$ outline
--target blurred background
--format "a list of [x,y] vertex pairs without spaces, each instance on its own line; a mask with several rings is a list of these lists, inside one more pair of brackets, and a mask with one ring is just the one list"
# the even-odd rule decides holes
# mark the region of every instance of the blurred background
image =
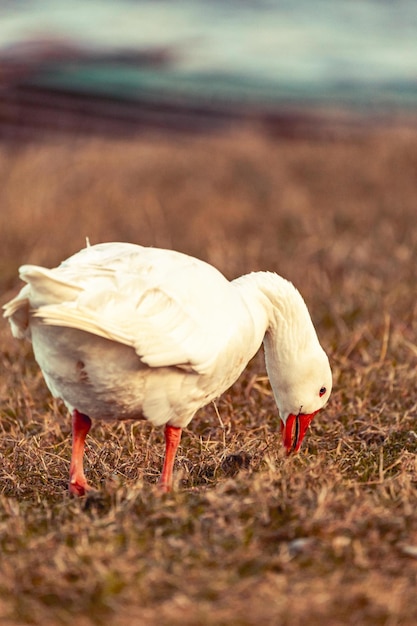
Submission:
[[0,4],[0,291],[16,289],[18,265],[30,262],[52,266],[84,246],[87,235],[92,243],[114,239],[178,249],[211,262],[229,277],[258,269],[277,271],[295,282],[316,311],[316,319],[327,318],[332,305],[353,324],[357,308],[364,309],[399,304],[402,281],[412,280],[416,246],[415,219],[417,172],[417,4],[409,1],[282,0],[212,1],[22,1]]
[[215,0],[207,2],[197,0],[119,1],[97,0],[17,1],[0,3],[0,137],[26,136],[40,129],[127,134],[150,127],[185,131],[230,127],[242,121],[255,121],[272,133],[289,136],[327,131],[342,133],[356,130],[363,125],[392,123],[398,115],[413,116],[417,100],[417,4],[408,0],[390,1],[304,0]]

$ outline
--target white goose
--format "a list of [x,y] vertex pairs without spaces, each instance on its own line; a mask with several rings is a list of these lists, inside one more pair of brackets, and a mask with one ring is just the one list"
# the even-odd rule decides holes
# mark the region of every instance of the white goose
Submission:
[[328,358],[320,345],[307,308],[300,294],[290,282],[271,272],[252,273],[229,282],[219,271],[205,262],[178,252],[123,243],[105,243],[86,247],[53,270],[27,264],[20,268],[20,276],[27,283],[16,297],[4,306],[14,337],[31,339],[35,356],[51,393],[63,400],[72,415],[73,438],[69,488],[74,495],[84,495],[89,488],[83,469],[84,441],[94,419],[116,420],[145,418],[157,426],[165,424],[165,458],[160,483],[164,491],[170,490],[174,462],[182,431],[192,419],[196,411],[221,394],[235,382],[263,341],[268,375],[279,411],[284,444],[288,452],[298,451],[312,417],[326,404],[331,391],[332,379]]

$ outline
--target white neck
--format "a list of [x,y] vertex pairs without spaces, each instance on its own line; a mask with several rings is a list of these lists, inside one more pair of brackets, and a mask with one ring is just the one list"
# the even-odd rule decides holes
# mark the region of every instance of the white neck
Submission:
[[272,272],[255,272],[235,279],[232,283],[238,287],[254,320],[262,327],[262,331],[267,344],[269,335],[278,345],[282,346],[283,358],[285,355],[285,347],[291,345],[291,351],[302,350],[313,343],[318,343],[316,332],[306,305],[301,295],[291,282]]
[[267,272],[256,272],[232,281],[240,291],[253,320],[253,326],[257,328],[257,349],[263,340],[265,352],[266,368],[281,416],[284,420],[294,405],[297,411],[302,404],[306,405],[304,398],[297,407],[294,391],[311,378],[315,371],[320,369],[324,360],[328,365],[328,360],[320,344],[306,305],[302,297],[295,287],[288,281],[275,274]]

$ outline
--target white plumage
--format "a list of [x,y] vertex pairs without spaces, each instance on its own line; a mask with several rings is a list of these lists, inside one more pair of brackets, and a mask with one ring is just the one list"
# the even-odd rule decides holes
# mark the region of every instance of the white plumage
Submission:
[[267,370],[281,417],[284,442],[288,451],[298,450],[312,416],[328,401],[332,383],[328,359],[320,345],[305,303],[291,283],[273,273],[257,272],[229,281],[211,265],[178,252],[123,243],[107,243],[86,247],[53,270],[26,264],[20,268],[20,277],[28,283],[4,308],[14,336],[31,338],[36,360],[53,395],[62,398],[73,416],[74,438],[69,490],[79,495],[89,488],[82,469],[84,441],[92,419],[147,419],[156,425],[166,424],[166,457],[161,481],[164,489],[169,489],[172,478],[172,467],[182,428],[188,424],[197,410],[218,396],[233,384],[264,341]]

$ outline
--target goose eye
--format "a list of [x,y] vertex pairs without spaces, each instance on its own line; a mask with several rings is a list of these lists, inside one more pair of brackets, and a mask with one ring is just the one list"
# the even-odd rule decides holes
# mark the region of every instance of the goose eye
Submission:
[[321,397],[325,394],[327,390],[326,387],[322,387],[319,392],[319,396]]

